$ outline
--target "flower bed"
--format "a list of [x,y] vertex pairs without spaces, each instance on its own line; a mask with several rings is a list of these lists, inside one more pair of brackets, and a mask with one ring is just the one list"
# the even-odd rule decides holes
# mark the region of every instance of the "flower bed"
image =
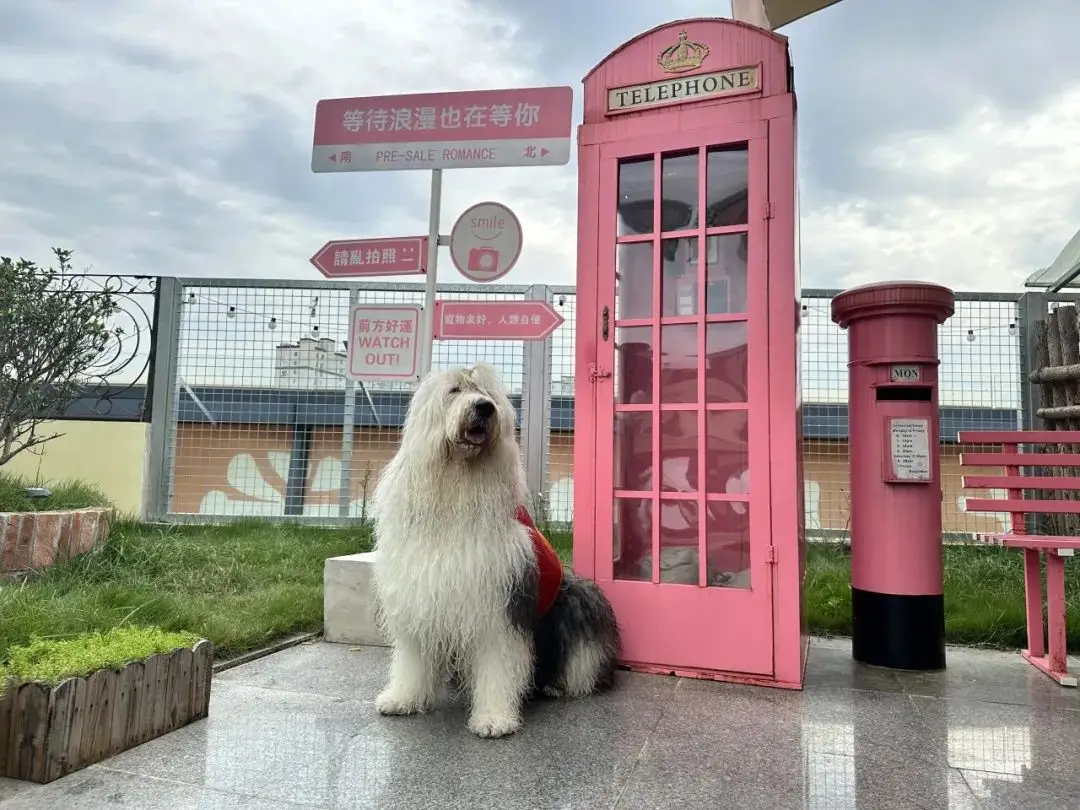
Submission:
[[29,646],[12,650],[13,660],[0,669],[0,729],[0,776],[44,784],[208,716],[214,653],[212,644],[204,639],[185,647],[196,636],[162,632],[156,629],[126,628],[60,642],[33,641]]
[[104,542],[108,537],[114,511],[110,508],[93,507],[80,509],[28,512],[0,512],[0,574],[8,574],[26,570],[46,568],[56,562],[86,553]]

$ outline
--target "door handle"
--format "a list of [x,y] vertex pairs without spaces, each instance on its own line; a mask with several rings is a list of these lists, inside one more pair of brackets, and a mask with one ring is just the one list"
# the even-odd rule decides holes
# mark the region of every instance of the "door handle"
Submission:
[[605,305],[602,309],[601,318],[601,331],[602,339],[605,343],[609,337],[609,307]]

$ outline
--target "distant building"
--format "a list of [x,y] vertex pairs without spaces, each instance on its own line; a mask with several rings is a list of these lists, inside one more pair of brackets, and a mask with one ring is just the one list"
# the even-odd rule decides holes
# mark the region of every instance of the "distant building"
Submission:
[[343,387],[346,367],[346,353],[334,339],[302,337],[295,343],[278,344],[275,351],[275,381],[277,387],[297,389],[339,389]]

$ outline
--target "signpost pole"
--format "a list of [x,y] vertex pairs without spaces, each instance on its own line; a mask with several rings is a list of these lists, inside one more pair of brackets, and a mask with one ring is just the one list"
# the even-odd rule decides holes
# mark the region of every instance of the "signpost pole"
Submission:
[[422,348],[420,374],[421,378],[429,373],[433,364],[435,324],[435,306],[437,290],[437,270],[441,215],[442,169],[432,169],[431,182],[427,255],[424,313],[424,342]]

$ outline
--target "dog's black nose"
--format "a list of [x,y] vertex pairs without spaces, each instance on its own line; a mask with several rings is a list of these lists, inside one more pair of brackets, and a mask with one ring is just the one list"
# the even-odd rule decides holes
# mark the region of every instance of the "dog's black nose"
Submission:
[[480,418],[487,419],[491,417],[495,412],[495,404],[489,400],[481,400],[475,404],[475,412]]

